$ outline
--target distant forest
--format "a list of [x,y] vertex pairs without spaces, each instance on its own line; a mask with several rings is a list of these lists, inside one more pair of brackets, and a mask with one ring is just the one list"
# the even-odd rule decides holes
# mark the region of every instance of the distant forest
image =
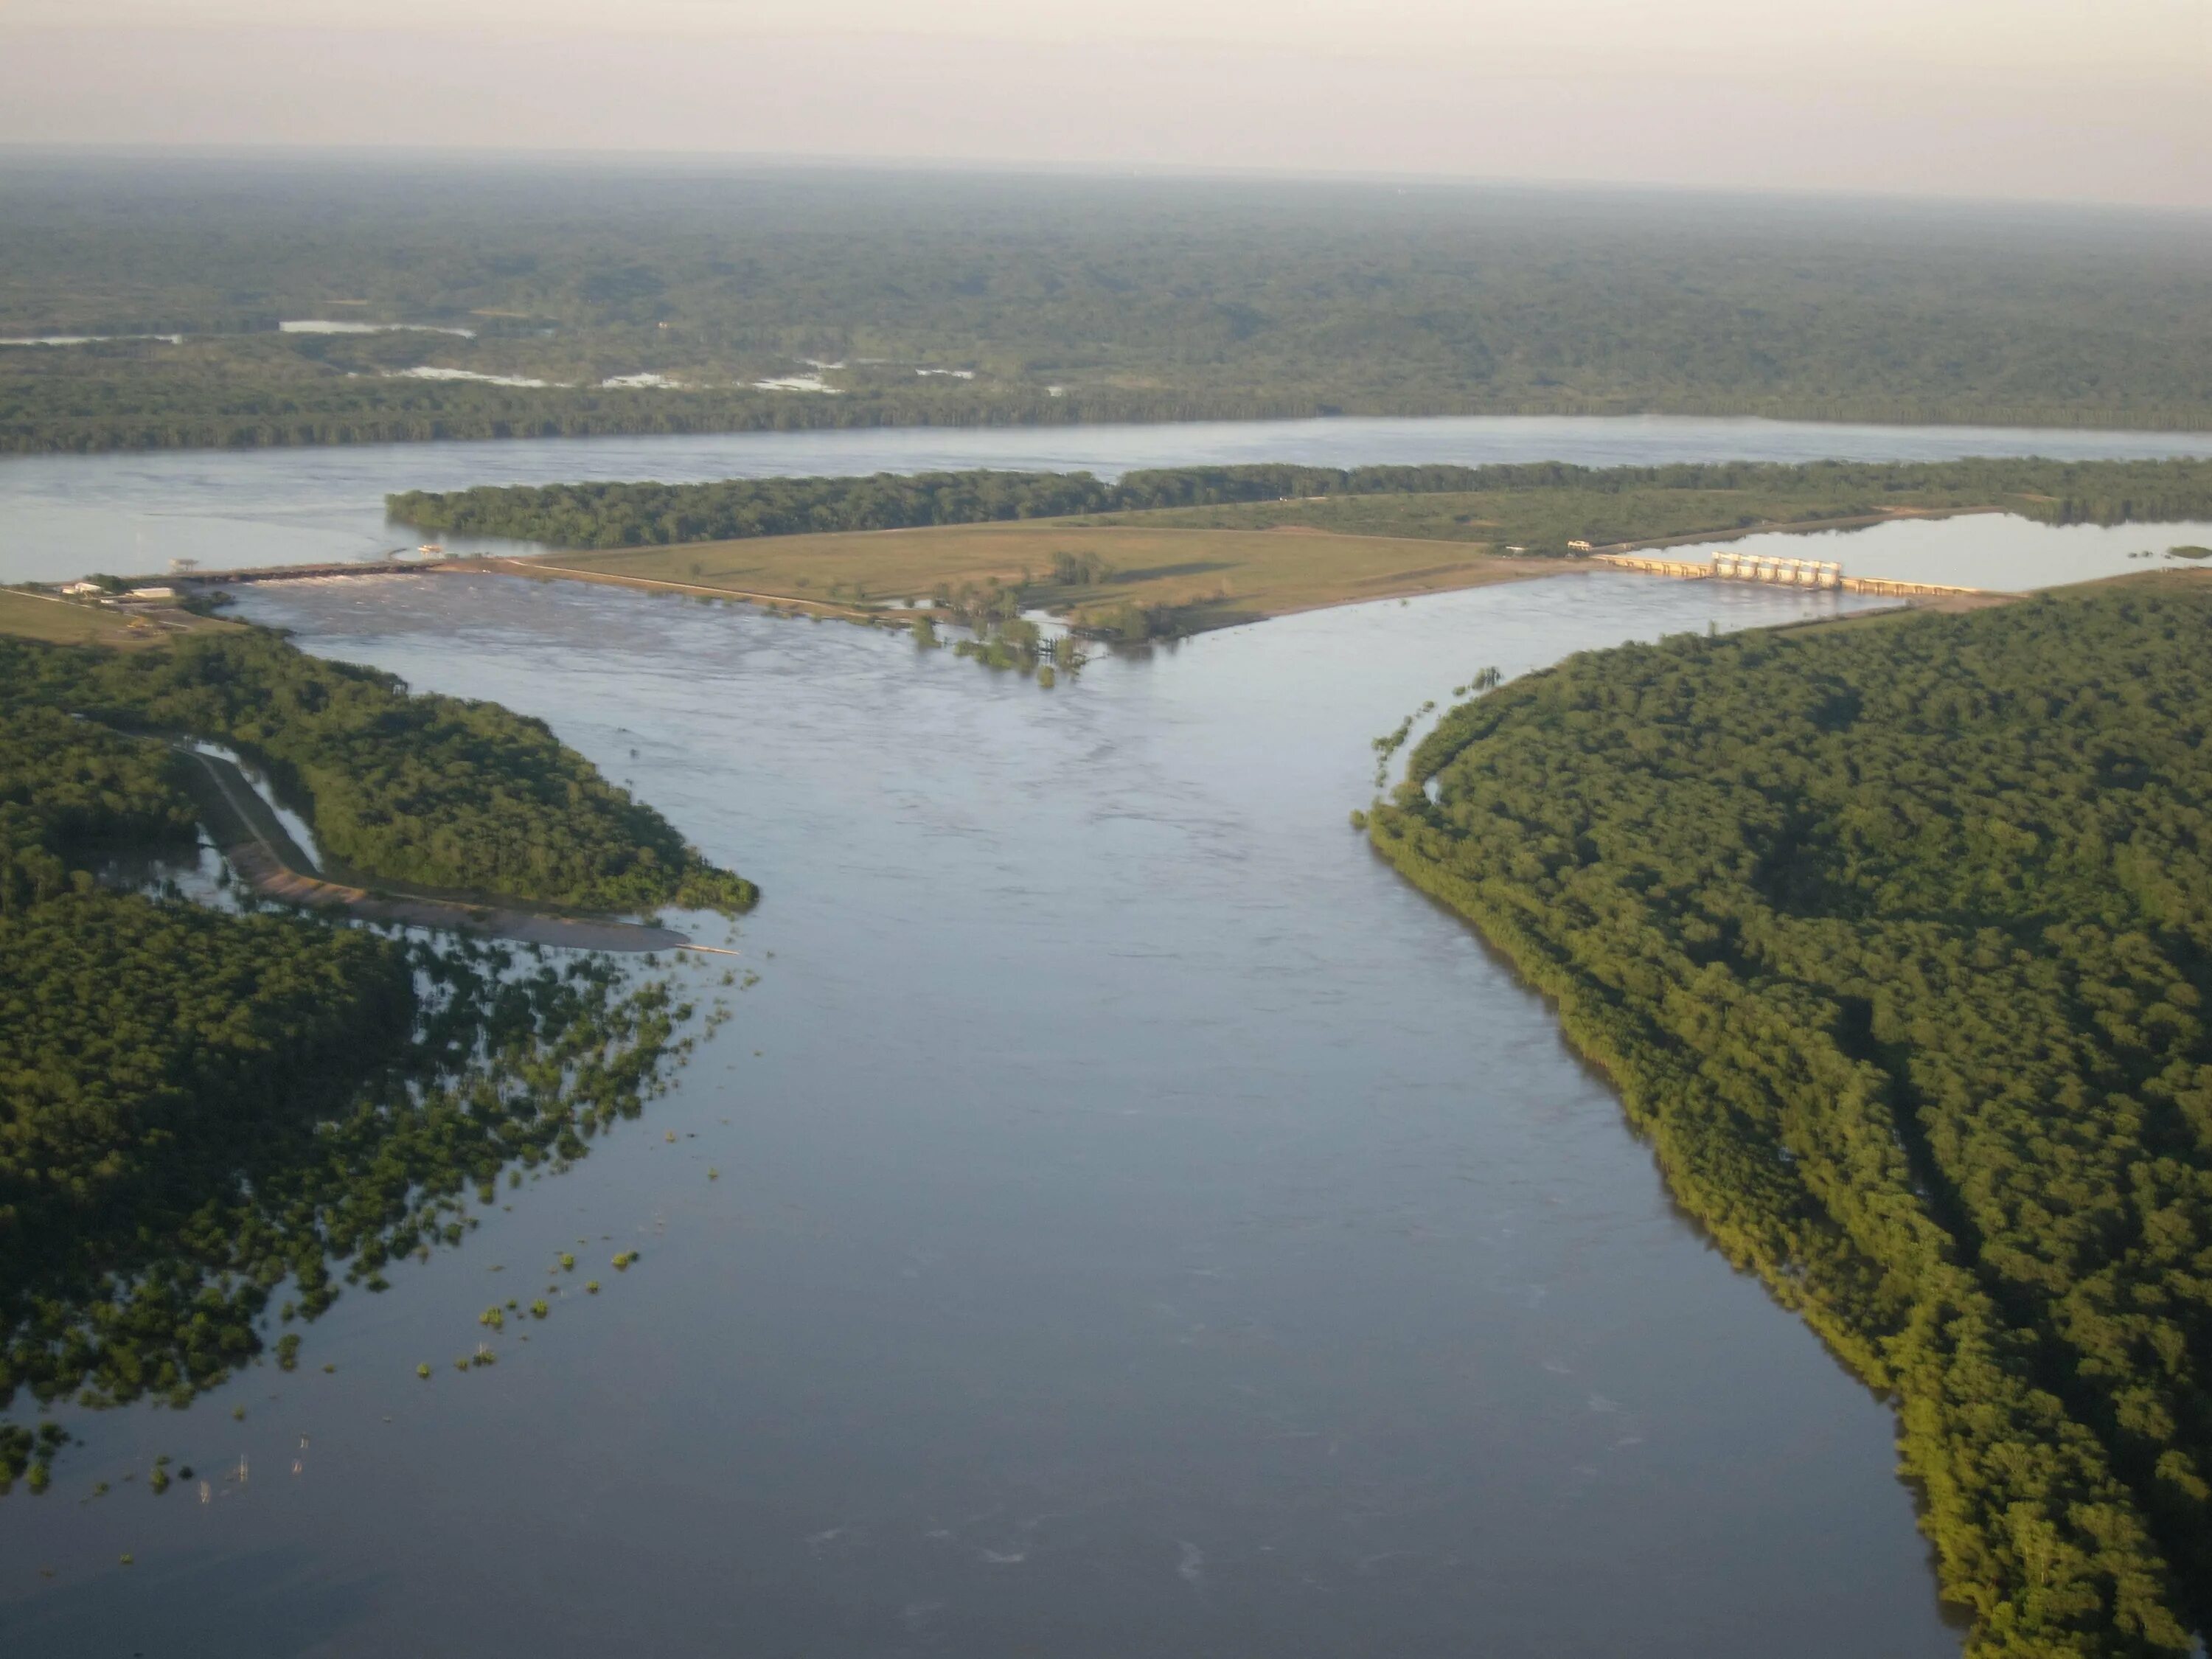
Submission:
[[[239,161],[118,164],[16,157],[0,166],[0,337],[185,335],[0,349],[0,451],[329,443],[510,435],[1397,413],[1690,413],[1838,419],[2212,428],[2212,226],[2173,216],[1450,185],[886,174],[819,169],[745,172]],[[299,319],[419,325],[383,333],[279,333]]]
[[2212,1614],[2212,581],[2180,572],[2044,597],[1967,617],[1922,616],[1588,653],[1452,709],[1413,752],[1407,781],[1370,818],[1374,843],[1418,884],[1472,919],[1559,1008],[1571,1038],[1613,1076],[1684,1205],[1899,1408],[1904,1468],[1920,1486],[1945,1591],[1978,1617],[1969,1653],[2015,1659],[2186,1654]]
[[[1089,475],[992,471],[731,480],[691,484],[611,482],[402,493],[386,497],[391,517],[424,530],[540,543],[567,549],[606,549],[813,533],[1142,513],[1156,523],[1258,527],[1302,522],[1349,531],[1481,541],[1504,532],[1529,539],[1532,551],[1562,553],[1572,538],[1621,538],[1777,522],[1850,519],[1899,507],[1997,507],[2050,523],[2165,521],[2212,516],[2212,460],[2065,462],[2029,459],[1923,463],[1690,464],[1596,469],[1562,463],[1328,468],[1267,464],[1141,470],[1109,484]],[[1170,510],[1266,505],[1263,516]],[[1652,503],[1668,495],[1690,502],[1688,522]],[[1449,512],[1424,511],[1420,497],[1448,501]]]

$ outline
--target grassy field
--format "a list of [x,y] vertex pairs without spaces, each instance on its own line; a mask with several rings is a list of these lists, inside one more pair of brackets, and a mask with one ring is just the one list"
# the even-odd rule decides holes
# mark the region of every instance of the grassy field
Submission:
[[[927,602],[938,589],[1023,586],[1025,604],[1065,612],[1075,622],[1128,605],[1174,611],[1192,632],[1329,605],[1474,586],[1573,570],[1559,561],[1492,557],[1477,547],[1402,538],[1346,535],[1308,529],[1212,530],[1134,525],[1089,526],[1053,521],[775,538],[549,556],[533,562],[545,568],[846,611]],[[1104,580],[1080,585],[1054,583],[1056,555],[1101,559],[1111,572]]]
[[0,634],[63,644],[100,643],[126,648],[140,648],[161,644],[178,633],[233,629],[240,625],[173,609],[126,613],[116,608],[67,602],[0,588]]

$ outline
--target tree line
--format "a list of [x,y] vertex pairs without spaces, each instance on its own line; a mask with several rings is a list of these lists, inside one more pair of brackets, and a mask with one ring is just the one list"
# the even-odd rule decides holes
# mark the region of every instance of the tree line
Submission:
[[1413,751],[1406,783],[1368,821],[1374,843],[1417,884],[1468,916],[1551,996],[1575,1042],[1607,1067],[1683,1203],[1899,1408],[1903,1467],[1920,1485],[1945,1592],[1977,1614],[1971,1653],[2025,1656],[2180,1655],[2212,1615],[2212,589],[2179,576],[2041,598],[1992,611],[1718,639],[1689,637],[1583,655],[1453,708]]
[[[2030,458],[1921,463],[1724,463],[1593,468],[1563,463],[1367,466],[1346,469],[1267,464],[1137,470],[1110,483],[1088,474],[975,471],[843,477],[741,478],[682,485],[643,481],[478,487],[452,492],[408,491],[386,497],[391,517],[424,530],[591,549],[1267,503],[1286,504],[1289,514],[1355,497],[1546,496],[1570,507],[1585,500],[1599,511],[1624,498],[1651,495],[1741,496],[1762,516],[1849,518],[1902,507],[1997,506],[2051,523],[2212,517],[2212,462],[2196,460],[2066,462]],[[1482,501],[1471,498],[1457,525],[1431,525],[1416,516],[1387,526],[1395,533],[1479,534]],[[1674,533],[1679,526],[1669,520],[1652,533]]]

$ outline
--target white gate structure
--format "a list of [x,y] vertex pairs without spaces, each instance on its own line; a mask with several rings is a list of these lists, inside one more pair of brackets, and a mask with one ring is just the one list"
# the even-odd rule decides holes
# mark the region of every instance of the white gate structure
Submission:
[[1798,559],[1771,555],[1722,550],[1715,553],[1708,564],[1668,559],[1626,550],[1595,553],[1592,557],[1622,568],[1684,580],[1721,580],[1748,581],[1819,590],[1909,598],[1931,598],[1979,593],[1979,589],[1884,578],[1845,576],[1839,562]]

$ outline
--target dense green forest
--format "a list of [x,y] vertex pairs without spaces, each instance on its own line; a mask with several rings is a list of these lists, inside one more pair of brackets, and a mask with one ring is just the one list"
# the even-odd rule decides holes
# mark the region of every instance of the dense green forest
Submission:
[[590,549],[1011,520],[1144,513],[1151,524],[1244,528],[1297,523],[1353,532],[1522,543],[1540,552],[1563,553],[1569,539],[1623,540],[1762,523],[1844,520],[1899,508],[1999,507],[2048,522],[2173,520],[2212,515],[2212,462],[2195,460],[2071,462],[2026,459],[1923,463],[1692,464],[1598,469],[1559,463],[1328,468],[1268,464],[1139,470],[1108,484],[1088,475],[979,471],[858,477],[749,478],[676,485],[651,482],[480,487],[451,493],[406,492],[386,497],[392,519],[427,530]]
[[1973,1653],[2012,1656],[2182,1654],[2212,1609],[2212,584],[2178,572],[1959,617],[1916,616],[1800,632],[1674,640],[1580,656],[1452,709],[1413,753],[1408,781],[1370,816],[1374,843],[1416,883],[1474,920],[1559,1007],[1573,1041],[1611,1071],[1683,1204],[1899,1407],[1905,1468],[1921,1486],[1946,1591],[1977,1612]]
[[[269,1301],[289,1285],[281,1319],[313,1318],[337,1297],[339,1275],[380,1291],[393,1259],[459,1242],[503,1171],[566,1165],[611,1121],[637,1112],[692,1042],[676,1034],[691,1013],[665,982],[581,954],[557,969],[527,954],[459,939],[409,944],[309,916],[208,908],[162,891],[112,888],[98,874],[112,854],[193,849],[194,811],[175,750],[115,725],[221,734],[284,769],[313,802],[322,836],[363,866],[556,900],[749,902],[750,887],[701,861],[655,814],[611,789],[541,726],[489,705],[409,696],[389,677],[307,658],[270,635],[191,639],[138,654],[0,641],[0,1411],[26,1388],[40,1401],[106,1405],[152,1395],[179,1407],[264,1351]],[[21,1476],[43,1491],[57,1442],[0,1425],[0,1491]],[[279,1363],[294,1364],[298,1340],[278,1342]]]
[[108,724],[222,741],[252,756],[305,807],[325,849],[344,868],[369,878],[605,909],[640,909],[666,903],[738,911],[754,900],[750,884],[706,863],[657,812],[610,783],[541,722],[491,703],[410,693],[392,675],[307,656],[265,631],[183,639],[160,651],[124,653],[0,639],[0,675],[14,699],[88,715]]
[[[85,449],[913,423],[1045,422],[1382,413],[1685,413],[2203,428],[2212,423],[2212,231],[2189,218],[2118,213],[1412,185],[595,167],[16,158],[0,167],[0,337],[183,335],[0,349],[0,450]],[[280,333],[302,319],[416,326],[383,332]]]
[[475,488],[450,493],[410,491],[386,496],[387,514],[394,520],[426,530],[547,543],[564,548],[614,548],[848,530],[870,530],[1000,521],[1100,512],[1121,505],[1119,491],[1086,474],[1041,474],[977,470],[954,473],[727,480],[700,484],[670,485],[649,482]]

